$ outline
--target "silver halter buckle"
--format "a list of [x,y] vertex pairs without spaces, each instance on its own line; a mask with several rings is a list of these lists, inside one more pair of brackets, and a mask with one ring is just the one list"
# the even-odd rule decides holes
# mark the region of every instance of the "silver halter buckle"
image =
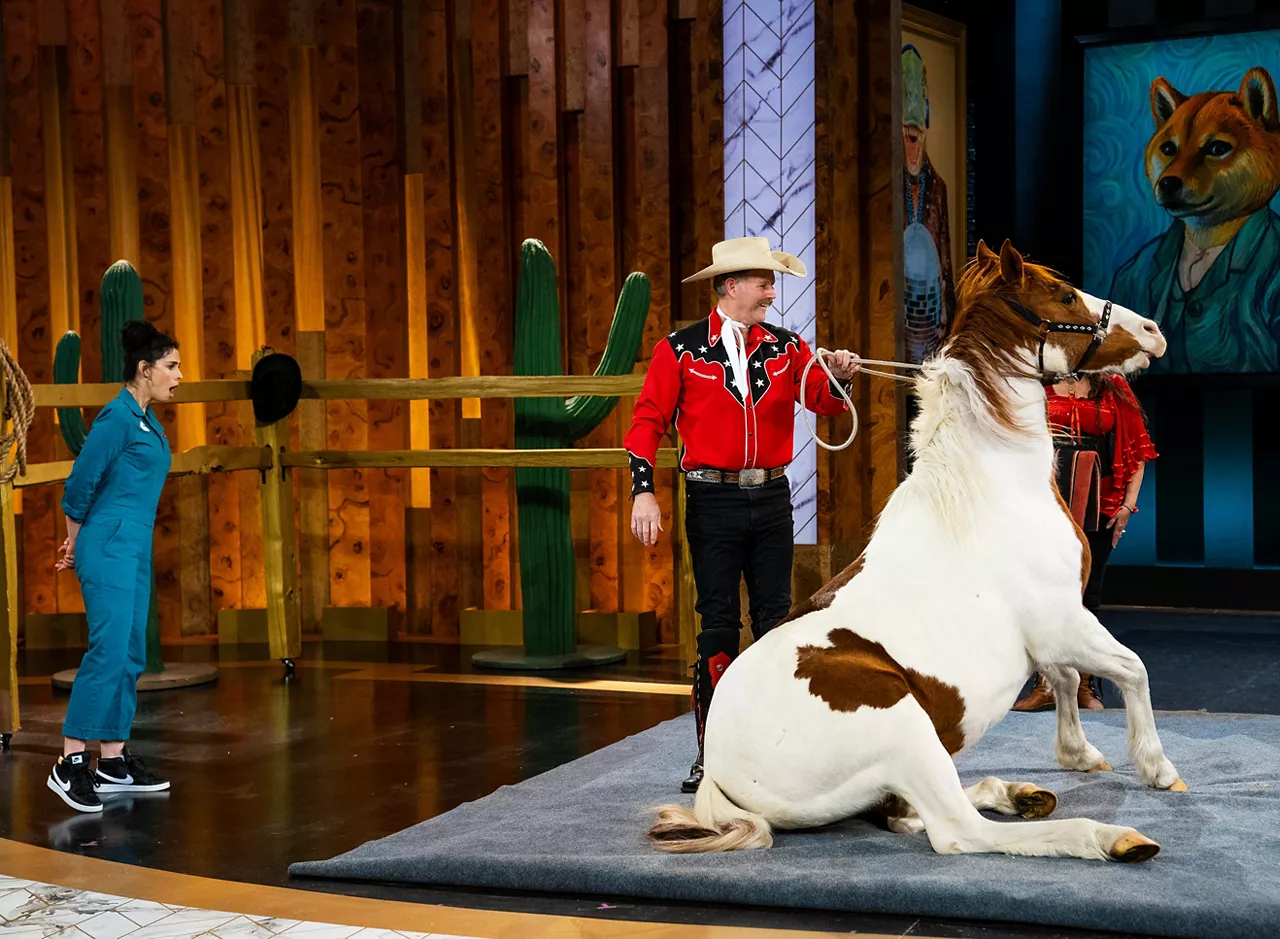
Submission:
[[740,488],[756,488],[764,485],[768,480],[768,470],[760,468],[742,469],[738,475],[738,484]]

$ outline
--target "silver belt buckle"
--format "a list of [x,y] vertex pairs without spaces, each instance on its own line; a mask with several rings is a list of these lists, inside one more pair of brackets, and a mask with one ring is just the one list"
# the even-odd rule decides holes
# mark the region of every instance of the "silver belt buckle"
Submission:
[[739,472],[738,484],[740,488],[756,488],[765,484],[768,480],[768,474],[767,470],[760,468],[752,468],[750,469],[744,469]]

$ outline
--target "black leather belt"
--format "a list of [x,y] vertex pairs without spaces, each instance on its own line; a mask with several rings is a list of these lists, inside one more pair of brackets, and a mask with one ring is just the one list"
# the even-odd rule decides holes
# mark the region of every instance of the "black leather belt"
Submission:
[[685,475],[687,480],[698,482],[732,484],[737,485],[741,488],[757,488],[785,475],[786,467],[777,467],[772,469],[750,468],[735,472],[724,471],[713,469],[698,469],[687,471]]

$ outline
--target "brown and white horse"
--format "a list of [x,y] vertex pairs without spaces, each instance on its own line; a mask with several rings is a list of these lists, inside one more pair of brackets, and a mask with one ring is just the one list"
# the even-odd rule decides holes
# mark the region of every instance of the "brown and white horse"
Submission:
[[1160,846],[1130,828],[1080,819],[1001,824],[981,816],[979,808],[1036,819],[1054,811],[1057,796],[1033,785],[990,778],[963,789],[952,758],[1005,716],[1032,669],[1047,675],[1058,698],[1057,758],[1061,766],[1078,771],[1110,770],[1102,754],[1085,739],[1076,703],[1077,669],[1109,678],[1122,689],[1127,712],[1131,757],[1143,784],[1157,789],[1185,789],[1157,736],[1144,665],[1081,605],[1082,585],[1090,566],[1087,543],[1057,493],[1042,377],[1079,370],[1133,371],[1163,353],[1166,343],[1154,322],[1077,291],[1047,269],[1029,263],[1007,241],[998,256],[983,244],[958,285],[960,313],[951,337],[916,384],[922,410],[912,426],[913,471],[892,495],[861,558],[738,658],[719,681],[705,730],[705,776],[692,809],[664,805],[648,837],[662,851],[702,852],[769,847],[773,828],[809,828],[882,807],[894,831],[926,831],[935,852],[983,852],[1141,861],[1156,854]]

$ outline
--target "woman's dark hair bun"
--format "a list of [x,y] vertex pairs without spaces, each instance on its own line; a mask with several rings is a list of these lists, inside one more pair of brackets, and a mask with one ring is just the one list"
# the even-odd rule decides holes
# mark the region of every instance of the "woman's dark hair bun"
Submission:
[[170,352],[178,348],[178,343],[170,337],[158,330],[151,322],[144,320],[132,320],[125,323],[121,331],[121,340],[124,356],[124,380],[128,382],[136,378],[139,364],[153,364]]
[[161,335],[158,329],[151,322],[144,320],[130,320],[123,325],[121,337],[126,353],[132,349],[137,349],[150,344],[152,340]]

